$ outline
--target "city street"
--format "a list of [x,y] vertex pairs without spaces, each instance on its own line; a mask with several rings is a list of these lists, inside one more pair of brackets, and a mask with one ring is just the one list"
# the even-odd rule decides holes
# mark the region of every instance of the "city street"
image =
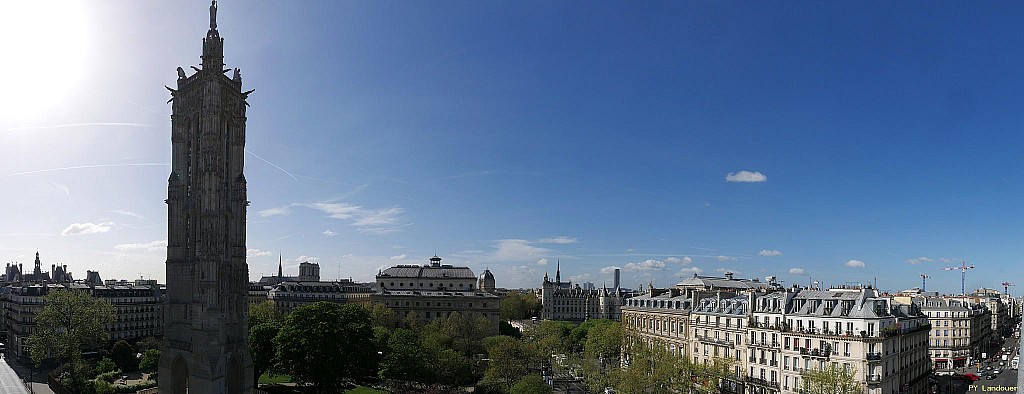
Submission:
[[7,394],[7,393],[14,394],[25,394],[29,393],[21,379],[12,368],[8,365],[6,360],[0,358],[0,392]]

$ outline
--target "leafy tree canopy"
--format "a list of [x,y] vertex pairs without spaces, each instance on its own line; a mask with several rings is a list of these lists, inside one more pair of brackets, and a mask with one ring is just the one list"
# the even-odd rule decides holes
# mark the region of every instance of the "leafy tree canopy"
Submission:
[[823,369],[812,369],[802,374],[802,392],[809,394],[851,394],[863,392],[861,384],[854,379],[854,371],[841,366],[835,363],[830,363]]
[[321,392],[328,392],[333,387],[342,387],[346,380],[360,379],[373,374],[375,367],[376,351],[373,346],[373,333],[370,314],[366,308],[353,304],[344,305],[328,302],[318,302],[298,307],[290,312],[274,341],[282,370],[300,382],[311,383]]
[[48,357],[54,357],[64,361],[75,361],[80,359],[82,346],[98,346],[107,340],[106,326],[115,321],[115,310],[112,304],[79,290],[54,289],[43,297],[44,308],[35,316],[38,331],[30,337],[29,348],[32,360],[38,364]]

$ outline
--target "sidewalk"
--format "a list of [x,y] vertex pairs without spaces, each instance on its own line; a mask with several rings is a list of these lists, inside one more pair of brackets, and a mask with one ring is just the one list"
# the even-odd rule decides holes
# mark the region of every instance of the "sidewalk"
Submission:
[[[15,361],[8,363],[8,359],[4,358],[0,360],[0,392],[22,394],[26,393],[45,394],[54,394],[46,382],[46,370],[38,369],[33,373],[30,366],[20,364]],[[31,378],[32,381],[30,389],[26,389],[23,380],[27,381]],[[9,379],[14,379],[21,391],[9,384]]]

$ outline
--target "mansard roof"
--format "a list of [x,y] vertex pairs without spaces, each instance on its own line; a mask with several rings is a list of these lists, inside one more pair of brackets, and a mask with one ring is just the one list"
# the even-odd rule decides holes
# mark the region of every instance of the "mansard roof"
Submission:
[[476,279],[476,276],[470,268],[466,267],[455,267],[451,265],[430,266],[408,265],[399,265],[387,269],[380,273],[377,277],[408,278],[440,278],[463,279]]
[[677,287],[715,289],[751,289],[764,286],[756,279],[735,279],[730,277],[721,277],[701,276],[695,275],[692,277],[683,280],[675,286]]

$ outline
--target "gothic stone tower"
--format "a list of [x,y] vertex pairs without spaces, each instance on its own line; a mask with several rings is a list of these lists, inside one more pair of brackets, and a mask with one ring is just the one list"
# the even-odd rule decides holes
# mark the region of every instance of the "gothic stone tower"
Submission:
[[171,89],[172,113],[171,117],[172,169],[168,182],[168,241],[166,267],[167,285],[164,350],[159,363],[159,388],[161,393],[245,394],[253,392],[253,367],[247,344],[247,288],[248,274],[245,249],[247,196],[243,165],[247,96],[251,91],[242,93],[240,72],[234,68],[233,78],[226,77],[223,67],[223,40],[217,31],[216,18],[217,5],[215,0],[210,8],[210,28],[203,42],[202,69],[190,76],[178,67],[177,89]]

